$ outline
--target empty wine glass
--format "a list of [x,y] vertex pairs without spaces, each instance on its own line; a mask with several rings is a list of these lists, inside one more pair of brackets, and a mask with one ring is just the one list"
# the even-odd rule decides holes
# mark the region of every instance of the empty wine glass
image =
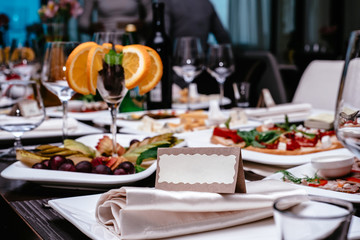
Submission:
[[235,70],[234,61],[231,45],[229,44],[215,44],[210,46],[208,54],[207,65],[207,70],[216,80],[219,84],[220,92],[220,98],[219,103],[222,107],[222,102],[224,95],[224,85],[226,78],[232,74]]
[[41,80],[43,84],[48,90],[56,95],[60,100],[62,104],[63,108],[63,139],[66,139],[68,135],[67,119],[68,111],[68,101],[72,98],[75,93],[75,91],[70,88],[68,84],[65,72],[66,72],[66,61],[68,57],[72,51],[79,43],[75,42],[50,42],[47,44],[41,77]]
[[0,129],[12,133],[15,139],[14,147],[0,155],[3,158],[14,158],[16,149],[22,149],[21,138],[23,133],[34,129],[40,125],[45,119],[45,111],[38,84],[34,81],[12,80],[7,81],[0,81],[0,88],[1,92],[0,99]]
[[[177,75],[183,78],[187,84],[189,90],[189,86],[192,82],[196,76],[197,76],[202,72],[203,68],[204,57],[203,56],[203,52],[200,39],[195,37],[182,37],[175,40],[175,45],[173,65],[173,69]],[[189,111],[190,107],[190,92],[188,90],[187,108]]]
[[336,107],[335,124],[335,130],[338,138],[342,144],[359,158],[360,158],[360,124],[359,120],[360,114],[359,115],[360,107],[360,86],[359,82],[360,78],[360,31],[353,31],[350,36],[349,43],[346,54],[345,63],[343,72],[340,83]]
[[121,34],[114,32],[100,32],[98,33],[94,33],[93,39],[97,44],[101,45],[105,43],[111,43],[112,48],[109,52],[102,54],[102,60],[103,68],[98,72],[97,85],[97,89],[104,101],[108,104],[112,120],[111,125],[112,140],[113,146],[112,156],[117,156],[117,140],[116,142],[117,127],[116,123],[117,117],[117,113],[120,105],[123,98],[127,92],[125,85],[124,71],[121,64],[122,54],[115,52],[115,46],[121,44]]
[[24,46],[22,43],[15,40],[10,48],[9,55],[9,67],[11,72],[18,75],[23,80],[29,80],[40,68],[40,64],[39,57],[37,54],[37,47],[32,44],[28,46]]

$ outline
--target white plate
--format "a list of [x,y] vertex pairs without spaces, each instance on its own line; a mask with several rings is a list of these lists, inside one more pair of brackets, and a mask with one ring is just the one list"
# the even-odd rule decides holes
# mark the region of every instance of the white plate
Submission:
[[[296,166],[307,163],[311,162],[311,158],[316,157],[331,155],[341,155],[345,154],[352,155],[347,149],[343,148],[333,150],[301,155],[279,155],[262,153],[248,150],[244,149],[241,150],[241,154],[243,159],[249,161],[263,164],[280,166],[287,167]],[[212,135],[212,130],[205,130],[203,131],[199,131],[193,138],[189,137],[187,139],[187,147],[223,147],[223,145],[215,144],[211,143],[210,139]]]
[[[341,199],[349,201],[356,203],[360,203],[360,195],[358,194],[351,194],[339,192],[313,187],[309,187],[304,185],[289,183],[298,187],[306,190],[308,194],[310,194],[329,197]],[[306,176],[313,177],[317,171],[316,169],[311,166],[311,163],[307,163],[309,164],[305,164],[286,170],[298,177],[302,177]],[[265,178],[268,179],[274,179],[282,181],[283,174],[281,173],[276,173]]]
[[[204,109],[209,108],[209,103],[210,101],[203,102],[193,103],[190,104],[190,109],[194,110],[199,109]],[[175,109],[187,109],[187,103],[172,103],[172,108]],[[222,100],[222,105],[226,105],[231,103],[231,100],[228,98],[224,97]],[[219,98],[218,96],[217,98]]]
[[[121,237],[115,235],[96,221],[95,212],[96,204],[101,194],[95,194],[97,195],[92,195],[51,200],[48,202],[50,206],[75,226],[86,235],[92,239],[97,239],[101,240],[105,239],[110,240],[117,240]],[[237,240],[241,235],[241,239],[245,239],[260,240],[264,239],[275,240],[280,238],[277,235],[275,224],[273,218],[269,218],[263,220],[251,223],[223,229],[175,237],[166,239],[181,240],[215,240],[220,239]],[[360,230],[358,227],[360,223],[360,219],[353,216],[348,235],[349,239],[359,239],[360,235]]]
[[[121,133],[142,134],[158,134],[155,132],[149,132],[142,130],[139,129],[142,123],[142,121],[141,120],[135,121],[131,121],[127,120],[117,119],[117,126],[122,128],[119,130]],[[104,116],[106,117],[97,118],[93,120],[94,124],[96,124],[101,126],[110,125],[111,121],[111,120],[110,116]],[[167,119],[159,119],[154,121],[157,123],[163,124],[170,123],[179,124],[181,119],[177,118],[169,118]],[[254,127],[258,126],[262,123],[261,122],[252,120],[249,120],[246,124],[234,126],[235,127],[239,128],[250,127]],[[226,110],[222,111],[225,117],[228,117],[230,114],[230,110]],[[127,116],[133,113],[123,113],[118,115],[121,117],[122,116]],[[175,110],[177,114],[180,114],[186,112],[183,110]],[[140,114],[145,112],[135,112],[135,114]],[[206,114],[208,114],[208,111],[202,111]]]
[[[33,131],[25,132],[21,138],[24,139],[38,138],[53,137],[61,137],[62,135],[62,130],[60,127],[58,130],[54,129],[42,130],[38,130],[34,129]],[[79,136],[87,134],[95,134],[102,133],[103,131],[97,128],[88,125],[81,122],[77,122],[76,124],[76,128],[72,129],[69,129],[68,134],[70,136]],[[14,140],[14,136],[11,133],[3,131],[0,131],[0,140]]]
[[[149,177],[156,169],[156,161],[148,168],[144,171],[139,173],[126,175],[111,175],[87,173],[71,172],[47,170],[36,169],[30,168],[18,161],[17,161],[1,172],[1,176],[8,179],[23,180],[35,182],[45,185],[53,185],[80,188],[109,188],[118,186],[123,184],[132,183]],[[91,147],[95,147],[99,139],[103,137],[106,134],[96,134],[94,135],[90,135],[78,138],[77,140]],[[128,146],[129,142],[134,139],[134,135],[117,134],[117,142],[124,146]],[[182,142],[176,146],[179,147],[184,146],[186,142]],[[141,140],[147,136],[135,136],[140,140]]]
[[[82,101],[72,100],[73,101],[69,101],[69,108],[68,117],[70,117],[83,121],[91,121],[94,119],[99,118],[110,115],[110,112],[107,110],[96,111],[90,112],[74,112],[70,111],[71,107],[75,108],[79,108],[75,105],[82,104]],[[62,107],[60,106],[55,106],[53,107],[48,107],[46,108],[46,112],[47,116],[52,117],[61,117],[63,116],[62,111]]]

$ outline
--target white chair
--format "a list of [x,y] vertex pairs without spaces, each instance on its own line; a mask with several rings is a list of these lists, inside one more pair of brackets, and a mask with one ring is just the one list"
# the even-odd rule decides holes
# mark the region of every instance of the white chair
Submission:
[[344,65],[344,60],[314,60],[308,65],[303,74],[296,89],[294,96],[292,100],[293,103],[310,103],[314,109],[321,109],[335,111],[337,96]]

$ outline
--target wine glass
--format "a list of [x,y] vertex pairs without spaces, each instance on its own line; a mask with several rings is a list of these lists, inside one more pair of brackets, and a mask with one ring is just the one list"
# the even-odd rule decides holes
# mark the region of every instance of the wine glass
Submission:
[[53,93],[58,97],[62,104],[63,110],[63,139],[66,139],[68,135],[67,119],[68,111],[68,101],[72,98],[75,93],[75,91],[70,88],[68,84],[65,72],[66,72],[66,61],[68,57],[72,51],[79,43],[75,42],[49,42],[47,44],[41,77],[41,80],[43,84],[49,91]]
[[30,80],[30,79],[40,68],[40,64],[39,57],[37,53],[37,47],[32,45],[32,44],[28,46],[24,46],[21,42],[18,42],[10,48],[9,67],[11,72],[16,74],[20,76],[20,79],[25,80]]
[[[197,76],[202,72],[204,59],[203,56],[203,52],[200,39],[195,37],[180,37],[175,40],[175,45],[173,65],[173,69],[178,76],[183,78],[187,84],[189,89],[190,84],[194,79]],[[190,110],[190,91],[188,91],[187,109]]]
[[207,65],[207,70],[216,80],[219,84],[220,92],[220,98],[219,103],[222,107],[222,102],[224,95],[224,85],[226,78],[234,72],[235,68],[234,63],[234,59],[231,46],[230,44],[215,44],[210,46],[208,54]]
[[360,124],[359,120],[360,114],[359,115],[360,107],[360,86],[359,82],[360,78],[360,31],[353,31],[350,36],[349,43],[346,54],[345,62],[340,84],[337,101],[335,115],[335,125],[334,125],[337,137],[343,145],[359,158],[360,158]]
[[97,44],[101,45],[105,43],[112,43],[112,48],[109,52],[102,55],[102,59],[103,69],[98,72],[97,85],[97,89],[104,101],[108,104],[112,120],[111,125],[112,140],[113,146],[112,156],[117,156],[117,140],[116,142],[117,127],[116,123],[117,117],[117,113],[121,102],[127,91],[125,84],[124,71],[120,63],[122,56],[115,51],[115,45],[121,44],[121,34],[114,32],[99,32],[94,34],[93,39]]
[[23,133],[34,129],[40,125],[45,119],[45,110],[37,82],[29,80],[30,81],[16,80],[10,80],[6,81],[0,81],[0,129],[12,133],[15,139],[14,145],[15,146],[8,151],[1,154],[2,158],[10,157],[15,158],[15,149],[22,149],[21,138]]

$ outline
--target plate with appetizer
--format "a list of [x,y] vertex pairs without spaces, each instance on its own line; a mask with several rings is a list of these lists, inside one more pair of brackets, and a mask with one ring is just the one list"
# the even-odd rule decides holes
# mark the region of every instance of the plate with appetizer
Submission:
[[[350,153],[345,155],[333,155],[328,157],[314,158],[312,162],[292,168],[286,170],[282,170],[270,176],[266,177],[266,179],[274,179],[287,182],[295,185],[306,190],[310,194],[342,199],[356,203],[360,203],[360,161],[353,157]],[[319,158],[322,161],[326,161],[326,172],[318,166]],[[330,176],[326,174],[330,173],[335,174]],[[350,162],[350,165],[348,164],[351,158],[354,160]],[[332,164],[334,168],[330,168]],[[343,169],[343,171],[339,171],[339,169]],[[348,169],[345,172],[344,169]]]
[[[71,100],[68,104],[68,116],[74,118],[78,120],[87,121],[91,121],[96,118],[109,115],[109,111],[107,109],[107,105],[105,102],[101,101],[96,101],[90,102],[79,100]],[[46,108],[46,112],[47,116],[52,117],[62,117],[62,107],[60,106],[54,106],[52,107],[48,107]]]
[[345,154],[350,152],[341,145],[337,139],[333,130],[326,130],[311,128],[307,128],[301,125],[290,124],[286,120],[284,123],[276,124],[269,122],[261,124],[255,128],[241,129],[236,129],[225,127],[215,127],[214,129],[198,133],[197,139],[188,138],[187,143],[189,147],[238,147],[242,148],[242,159],[263,164],[282,166],[295,166],[311,162],[311,158],[336,154]]
[[[261,122],[257,121],[248,120],[243,110],[239,109],[230,109],[232,110],[220,111],[215,111],[193,110],[189,111],[179,110],[156,110],[148,112],[142,112],[122,113],[118,115],[117,126],[121,127],[120,132],[125,133],[142,134],[177,133],[192,132],[212,128],[217,125],[223,125],[229,118],[230,120],[229,124],[234,127],[253,126],[257,126]],[[105,116],[105,117],[94,119],[93,122],[98,125],[109,125],[111,122],[110,116]]]
[[23,150],[17,151],[17,161],[1,172],[1,176],[8,179],[24,180],[39,183],[43,185],[60,186],[83,188],[110,188],[124,184],[133,183],[146,178],[156,171],[157,147],[181,147],[185,145],[185,141],[177,137],[171,134],[163,134],[150,137],[147,136],[119,134],[117,136],[117,152],[120,157],[111,157],[112,145],[111,134],[97,134],[84,136],[74,140],[70,139],[65,140],[63,146],[47,145],[40,145],[32,150]]

